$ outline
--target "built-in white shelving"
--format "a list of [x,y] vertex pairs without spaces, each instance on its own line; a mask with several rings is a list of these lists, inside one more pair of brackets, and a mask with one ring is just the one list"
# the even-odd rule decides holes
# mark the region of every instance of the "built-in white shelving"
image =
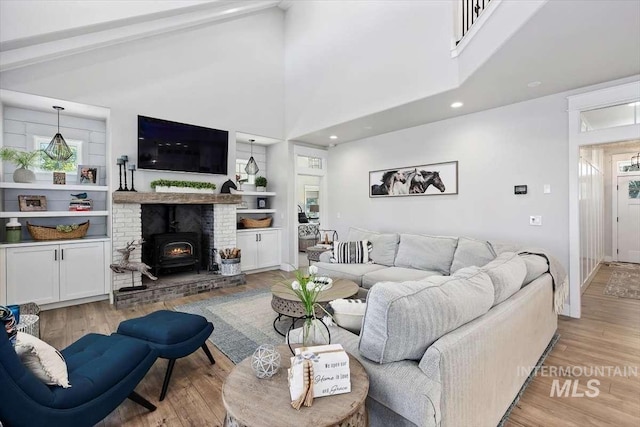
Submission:
[[277,209],[241,209],[239,208],[236,210],[237,214],[256,214],[271,213],[275,213]]
[[263,197],[276,196],[276,192],[272,192],[244,191],[240,191],[232,189],[230,189],[232,195],[233,194],[244,196],[261,196]]
[[88,185],[83,185],[79,184],[75,185],[59,185],[51,184],[29,183],[0,182],[0,188],[11,189],[54,190],[67,191],[94,192],[108,192],[108,186]]
[[0,212],[0,218],[11,218],[15,217],[20,218],[33,218],[40,217],[38,218],[49,217],[85,217],[108,216],[108,211],[98,210],[92,210],[90,211],[10,211]]

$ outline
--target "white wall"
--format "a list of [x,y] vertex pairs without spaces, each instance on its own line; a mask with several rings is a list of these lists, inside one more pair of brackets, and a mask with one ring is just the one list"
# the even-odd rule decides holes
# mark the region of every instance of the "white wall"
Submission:
[[[329,150],[329,190],[330,228],[337,228],[341,237],[346,238],[349,226],[357,226],[374,230],[450,235],[464,235],[483,239],[509,241],[546,248],[568,268],[568,180],[567,169],[568,155],[566,94],[560,94],[395,132],[334,147]],[[368,171],[448,161],[459,160],[459,195],[368,198]],[[539,227],[529,225],[529,215],[543,215],[543,225]],[[528,195],[514,195],[514,185],[528,184]],[[543,184],[551,184],[551,194],[543,194]]]
[[457,83],[457,66],[450,56],[451,40],[453,36],[453,3],[448,1],[380,1],[358,2],[303,1],[294,3],[287,11],[285,23],[286,53],[286,134],[290,138],[409,102],[454,87]]
[[114,20],[122,19],[206,3],[206,1],[198,0],[164,0],[160,2],[152,2],[144,0],[113,1],[109,0],[94,0],[90,2],[72,1],[29,0],[29,1],[10,0],[0,2],[0,40],[4,42],[29,37],[85,26],[99,24]]
[[[233,176],[235,161],[235,130],[278,138],[283,136],[284,109],[283,105],[284,77],[283,57],[284,53],[283,12],[275,7],[249,16],[89,52],[1,73],[0,87],[13,90],[111,108],[110,122],[113,159],[106,160],[111,166],[111,183],[117,185],[117,170],[114,158],[126,153],[132,159],[137,159],[137,114],[230,131],[229,160],[229,177]],[[215,182],[219,185],[226,180],[227,176],[141,171],[136,176],[136,189],[149,192],[149,182],[157,178],[180,179]]]

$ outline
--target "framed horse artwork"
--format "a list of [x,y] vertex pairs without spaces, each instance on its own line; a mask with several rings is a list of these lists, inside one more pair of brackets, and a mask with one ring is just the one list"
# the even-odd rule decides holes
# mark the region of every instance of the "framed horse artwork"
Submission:
[[446,162],[373,171],[369,172],[369,194],[370,198],[385,197],[427,195],[449,195],[458,194],[458,161]]

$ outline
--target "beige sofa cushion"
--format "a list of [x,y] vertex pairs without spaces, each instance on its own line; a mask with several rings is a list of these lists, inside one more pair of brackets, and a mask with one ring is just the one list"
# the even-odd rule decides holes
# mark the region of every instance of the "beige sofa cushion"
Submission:
[[359,351],[365,357],[380,364],[403,360],[420,360],[427,348],[441,336],[480,316],[489,310],[494,300],[494,290],[489,276],[476,267],[471,267],[458,276],[433,276],[420,282],[404,282],[400,283],[382,282],[371,288],[368,295],[366,312],[360,337]]
[[497,257],[489,242],[472,239],[464,237],[460,237],[456,248],[450,270],[453,273],[464,267],[476,266],[481,267],[485,265]]
[[397,255],[394,264],[396,267],[400,267],[439,272],[445,275],[449,275],[450,269],[457,243],[457,238],[423,235],[405,234],[401,234]]
[[545,273],[549,271],[549,266],[547,260],[543,257],[539,255],[529,254],[520,254],[520,256],[525,263],[527,272],[525,277],[523,281],[523,286],[527,285],[540,276]]
[[372,243],[372,249],[369,256],[372,261],[377,264],[387,266],[393,266],[398,247],[399,237],[398,233],[379,233],[358,228],[353,227],[349,229],[348,241],[367,240]]
[[433,271],[420,270],[397,267],[390,267],[365,274],[362,279],[362,287],[369,289],[378,282],[395,282],[416,281],[420,281],[431,276],[442,276],[442,273]]
[[482,267],[482,271],[485,271],[490,277],[494,287],[494,300],[493,305],[499,304],[517,292],[522,286],[524,280],[527,273],[527,269],[525,263],[520,256],[513,252],[504,252],[494,260]]
[[318,275],[331,277],[333,279],[341,278],[354,281],[358,286],[362,286],[362,278],[365,274],[382,269],[388,268],[381,265],[373,264],[344,264],[320,262],[314,264],[318,269]]

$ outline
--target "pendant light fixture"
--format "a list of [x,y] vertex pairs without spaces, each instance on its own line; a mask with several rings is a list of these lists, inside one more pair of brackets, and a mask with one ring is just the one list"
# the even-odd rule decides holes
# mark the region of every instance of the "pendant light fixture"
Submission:
[[246,171],[248,175],[256,175],[259,170],[259,168],[255,160],[254,159],[252,150],[253,142],[256,140],[252,139],[248,139],[251,145],[251,156],[246,166],[245,167],[245,171]]
[[47,156],[54,160],[61,161],[65,161],[71,158],[73,154],[72,150],[69,147],[60,132],[59,117],[61,109],[62,111],[65,108],[58,106],[53,106],[53,108],[57,110],[58,114],[58,131],[53,138],[47,147],[44,151]]

